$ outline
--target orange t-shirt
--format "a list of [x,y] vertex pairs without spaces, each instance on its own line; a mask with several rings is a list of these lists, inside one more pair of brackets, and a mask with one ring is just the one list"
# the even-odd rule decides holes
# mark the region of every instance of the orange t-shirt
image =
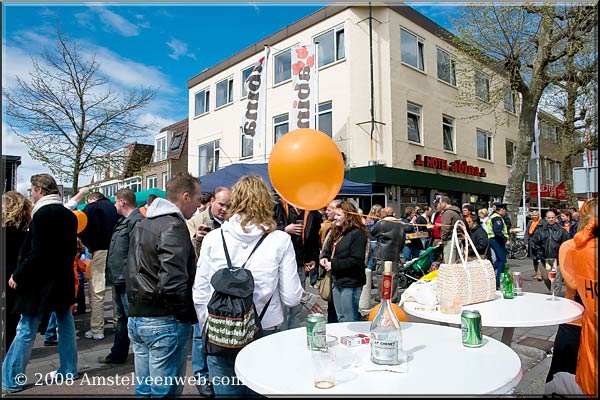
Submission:
[[567,250],[564,261],[564,269],[572,276],[578,293],[584,305],[583,320],[576,372],[576,382],[586,396],[598,398],[598,286],[597,249],[598,239],[591,236],[591,230],[586,228],[575,235],[574,240],[574,248]]

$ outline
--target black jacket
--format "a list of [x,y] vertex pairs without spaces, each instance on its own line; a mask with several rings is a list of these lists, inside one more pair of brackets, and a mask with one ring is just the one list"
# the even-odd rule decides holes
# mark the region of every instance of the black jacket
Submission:
[[570,239],[569,234],[557,223],[550,225],[545,222],[542,226],[538,225],[532,237],[532,254],[535,259],[541,259],[543,260],[553,258],[558,259],[559,248],[562,243]]
[[361,287],[366,283],[365,266],[365,256],[368,243],[367,235],[359,229],[354,229],[344,233],[343,238],[336,243],[333,259],[331,256],[333,248],[331,241],[327,243],[323,251],[323,257],[331,260],[332,267],[331,272],[334,284],[338,287],[343,288],[348,288]]
[[[309,211],[304,232],[304,242],[299,235],[290,235],[296,256],[297,268],[303,270],[304,264],[314,260],[318,266],[320,246],[321,243],[319,231],[322,223],[322,219],[318,211]],[[296,220],[304,220],[304,210],[297,210],[291,205],[288,206],[288,212],[287,214],[280,200],[275,207],[274,212],[274,216],[278,230],[283,230],[287,225],[295,223]]]
[[[479,223],[472,229],[470,229],[469,235],[474,244],[476,249],[480,256],[486,256],[487,251],[489,243],[487,232],[483,228]],[[469,250],[472,251],[471,247]]]
[[[4,240],[6,252],[5,264],[5,268],[3,277],[5,281],[6,291],[6,309],[7,313],[11,313],[13,309],[16,295],[16,291],[8,286],[8,281],[16,269],[20,250],[27,234],[27,232],[11,226],[2,226],[2,240]],[[11,343],[7,343],[9,347]]]
[[85,228],[79,235],[83,243],[88,249],[92,253],[98,250],[108,250],[114,228],[119,218],[119,216],[110,200],[105,198],[86,205],[83,211],[88,218],[88,222]]
[[374,259],[393,261],[395,262],[400,260],[400,255],[405,244],[405,234],[404,227],[400,222],[396,222],[384,219],[381,219],[371,227],[371,236],[377,239],[377,244],[374,251]]
[[145,218],[137,208],[126,218],[121,218],[117,224],[112,235],[110,245],[108,251],[106,269],[107,281],[113,284],[125,284],[125,278],[130,238],[130,234],[137,223]]
[[37,315],[52,311],[63,311],[75,302],[74,265],[77,241],[77,219],[74,214],[61,204],[49,204],[39,209],[33,217],[30,227],[20,251],[16,270],[13,274],[13,279],[17,284],[14,312],[29,315]]
[[192,287],[196,272],[195,256],[186,222],[179,210],[175,205],[167,200],[157,198],[148,209],[146,218],[137,223],[131,234],[127,264],[126,286],[129,305],[129,317],[149,317],[174,316],[181,322],[197,322],[192,296]]

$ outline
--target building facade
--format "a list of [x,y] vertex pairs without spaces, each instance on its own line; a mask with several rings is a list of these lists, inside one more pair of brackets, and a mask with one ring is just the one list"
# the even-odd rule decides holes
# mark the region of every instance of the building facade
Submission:
[[1,175],[3,179],[2,184],[2,193],[9,191],[17,191],[17,170],[21,163],[21,156],[6,155],[2,155],[2,171]]
[[143,168],[143,190],[158,188],[166,191],[166,184],[172,176],[188,170],[188,148],[187,144],[188,130],[188,118],[163,128],[162,128],[155,138],[154,153],[153,152],[152,162]]
[[90,192],[98,191],[102,192],[105,196],[114,196],[117,191],[124,188],[128,188],[135,192],[142,191],[142,167],[148,164],[151,160],[154,147],[155,146],[133,142],[106,155],[104,163],[97,169],[92,178],[90,184],[86,185],[90,190]]
[[[290,48],[298,44],[319,43],[318,128],[333,138],[344,156],[348,179],[372,183],[377,194],[360,205],[364,210],[373,202],[394,206],[399,212],[409,205],[428,205],[438,194],[448,194],[456,204],[468,202],[483,206],[502,197],[507,180],[517,135],[518,106],[512,93],[490,113],[478,112],[478,103],[491,103],[492,93],[502,81],[484,66],[469,68],[461,63],[461,54],[447,39],[452,35],[408,6],[372,7],[372,38],[370,42],[369,7],[333,4],[316,12],[240,52],[189,80],[189,172],[201,176],[234,162],[265,162],[277,140],[288,131],[292,96]],[[260,147],[248,142],[241,133],[242,118],[245,111],[246,97],[243,82],[254,64],[263,54],[263,44],[270,45],[266,99],[266,132],[258,139]],[[373,48],[373,79],[371,83],[369,53]],[[472,105],[461,103],[464,93],[470,93]],[[503,123],[498,123],[497,115],[501,115]]]

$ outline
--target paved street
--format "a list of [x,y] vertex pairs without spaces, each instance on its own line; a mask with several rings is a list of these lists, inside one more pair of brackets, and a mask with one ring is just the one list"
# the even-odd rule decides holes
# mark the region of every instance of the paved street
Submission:
[[[79,370],[82,379],[75,381],[72,386],[45,385],[44,375],[58,368],[58,360],[57,347],[44,347],[42,335],[38,335],[27,371],[28,384],[26,390],[10,397],[56,396],[73,395],[79,397],[104,396],[118,396],[133,395],[134,389],[133,384],[114,383],[103,379],[118,376],[131,382],[133,370],[133,357],[131,353],[127,363],[123,365],[109,365],[97,363],[98,357],[108,355],[114,336],[110,320],[112,307],[110,291],[107,291],[105,307],[105,339],[98,341],[83,338],[83,333],[89,329],[90,313],[76,316],[76,327],[78,332]],[[551,360],[548,356],[557,330],[557,326],[550,327],[516,328],[512,347],[519,354],[522,364],[523,378],[515,390],[515,395],[541,395],[545,379]],[[539,282],[531,278],[534,272],[529,259],[521,261],[509,259],[512,271],[523,271],[525,292],[549,293],[543,282]],[[484,328],[484,334],[500,340],[502,331],[497,328]],[[193,386],[185,386],[184,395],[191,396],[198,394]],[[191,375],[191,351],[188,359],[187,374]],[[411,321],[420,322],[428,322],[411,317]],[[432,366],[432,376],[435,376],[435,366]]]

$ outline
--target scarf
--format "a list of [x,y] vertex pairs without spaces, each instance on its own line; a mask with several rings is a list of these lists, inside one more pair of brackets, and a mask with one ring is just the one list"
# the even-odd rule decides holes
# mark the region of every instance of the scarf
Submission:
[[540,219],[539,218],[536,220],[531,219],[531,224],[529,230],[529,234],[532,235],[536,228],[539,223]]
[[63,205],[60,195],[56,194],[51,194],[53,195],[47,195],[43,197],[36,202],[34,207],[32,211],[32,218],[38,210],[45,206],[53,204],[58,204]]

